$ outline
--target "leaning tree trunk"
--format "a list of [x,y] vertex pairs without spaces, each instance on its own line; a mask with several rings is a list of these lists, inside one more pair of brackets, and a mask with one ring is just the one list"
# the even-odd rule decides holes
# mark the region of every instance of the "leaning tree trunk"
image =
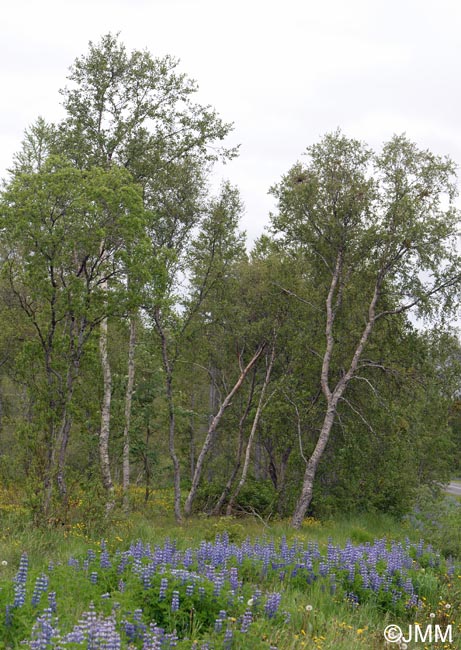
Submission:
[[125,511],[129,510],[130,462],[130,430],[132,403],[132,398],[134,385],[135,367],[136,328],[136,324],[134,314],[130,318],[130,329],[128,359],[128,375],[125,399],[125,420],[123,438],[122,482],[123,490],[123,506]]
[[269,383],[275,357],[275,343],[273,343],[270,359],[268,364],[255,415],[247,444],[244,463],[240,480],[234,492],[229,500],[226,511],[227,516],[231,514],[236,500],[241,490],[245,483],[249,469],[252,445],[262,411],[265,405],[264,400],[265,394]]
[[239,421],[239,427],[238,446],[235,465],[220,496],[211,513],[211,514],[216,516],[220,514],[222,508],[230,492],[236,478],[241,465],[241,461],[244,443],[244,426],[250,411],[253,399],[256,376],[256,372],[253,372],[252,382],[245,409]]
[[307,463],[303,481],[302,491],[297,503],[295,511],[292,520],[292,526],[297,529],[300,528],[306,512],[312,499],[313,486],[317,468],[326,446],[336,415],[336,404],[330,404],[327,410],[318,440],[315,448]]
[[103,485],[107,493],[107,503],[106,508],[108,512],[113,508],[114,502],[114,489],[110,467],[109,446],[111,403],[112,379],[107,347],[108,345],[108,320],[106,316],[101,322],[100,327],[100,336],[99,341],[101,362],[103,374],[103,400],[101,412],[101,424],[99,438],[99,445],[100,465]]
[[190,516],[192,509],[192,504],[197,492],[198,487],[205,460],[215,438],[217,428],[225,411],[230,404],[232,399],[243,383],[246,377],[261,355],[266,345],[261,345],[245,368],[242,369],[239,377],[233,388],[225,398],[216,415],[211,422],[203,445],[197,461],[191,487],[185,503],[184,510],[186,516]]
[[[326,303],[326,347],[322,364],[321,379],[321,387],[327,403],[326,412],[318,440],[314,450],[306,465],[301,493],[295,508],[291,523],[294,528],[299,529],[312,499],[313,487],[317,469],[322,456],[327,444],[336,416],[338,404],[350,381],[355,375],[358,364],[376,321],[376,306],[380,293],[383,276],[378,275],[368,309],[368,317],[364,328],[355,350],[348,370],[337,383],[332,391],[329,385],[329,373],[334,341],[333,332],[333,327],[336,311],[333,305],[333,298],[341,275],[342,257],[341,250],[338,255],[336,266]],[[338,307],[340,299],[340,295],[336,303]]]

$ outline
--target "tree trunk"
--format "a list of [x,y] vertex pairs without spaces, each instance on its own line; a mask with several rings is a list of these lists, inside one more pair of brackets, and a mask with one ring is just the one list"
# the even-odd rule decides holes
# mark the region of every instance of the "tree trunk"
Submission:
[[293,447],[288,445],[284,451],[281,458],[279,471],[277,477],[277,482],[276,489],[280,497],[282,497],[284,493],[286,486],[286,476],[288,463]]
[[215,438],[217,427],[226,409],[230,404],[232,399],[239,389],[251,369],[255,364],[263,352],[265,345],[261,345],[258,349],[246,367],[242,369],[239,377],[233,388],[225,398],[218,412],[211,422],[203,445],[200,453],[198,457],[190,491],[186,500],[184,511],[186,516],[190,516],[192,508],[192,504],[196,494],[204,465],[205,459]]
[[72,418],[67,409],[63,417],[63,421],[59,432],[60,446],[58,460],[57,483],[60,496],[63,501],[66,500],[67,490],[65,475],[65,463],[69,438],[70,431],[72,423]]
[[123,439],[122,483],[123,489],[123,506],[125,511],[129,510],[130,462],[130,426],[131,418],[132,398],[134,385],[135,367],[136,331],[136,324],[134,315],[130,316],[130,329],[128,359],[128,376],[125,400],[125,419]]
[[215,516],[219,515],[231,489],[240,468],[244,441],[244,426],[250,410],[254,393],[256,376],[256,372],[254,370],[253,375],[252,382],[247,401],[246,407],[239,422],[239,429],[238,446],[235,465],[218,501],[214,507],[211,514]]
[[149,448],[149,443],[151,431],[150,430],[150,422],[148,422],[146,430],[145,449],[144,461],[145,483],[145,495],[144,502],[147,503],[150,495],[150,481],[151,475],[149,461],[149,456],[148,452]]
[[66,393],[60,429],[58,435],[59,449],[57,479],[58,489],[62,499],[66,499],[67,490],[65,479],[65,464],[70,433],[72,422],[71,405],[74,393],[75,383],[80,373],[80,363],[83,352],[84,336],[84,332],[86,325],[85,319],[80,325],[78,337],[74,337],[74,332],[75,322],[72,318],[70,328],[72,365],[68,368],[66,382]]
[[110,426],[111,404],[112,379],[107,347],[108,343],[108,320],[106,316],[101,322],[100,327],[100,336],[99,341],[101,362],[103,373],[103,400],[101,412],[101,425],[99,439],[99,443],[100,465],[103,485],[107,493],[107,511],[112,510],[114,503],[114,489],[110,467],[109,446]]
[[161,323],[160,311],[157,307],[154,314],[154,318],[161,341],[162,356],[162,360],[165,373],[166,393],[168,409],[169,427],[169,453],[173,464],[174,476],[174,508],[175,518],[178,523],[182,522],[181,502],[180,465],[179,459],[175,450],[175,414],[173,392],[172,381],[173,383],[173,367],[169,358],[167,340],[166,335]]
[[301,494],[296,505],[292,520],[292,526],[297,529],[300,528],[306,512],[312,499],[313,486],[317,468],[326,446],[334,421],[336,413],[336,405],[330,405],[326,413],[317,444],[306,466]]
[[195,395],[192,391],[191,400],[191,412],[189,428],[190,438],[190,448],[189,452],[190,464],[190,475],[191,481],[195,470],[195,453],[196,455],[195,446],[195,420],[194,416],[195,406]]
[[253,422],[248,441],[245,454],[244,466],[243,466],[241,478],[234,492],[231,497],[227,506],[226,512],[227,516],[231,514],[236,500],[246,480],[249,468],[250,462],[252,444],[259,422],[260,416],[265,405],[264,400],[265,394],[269,383],[275,357],[275,342],[272,347],[270,359],[266,369],[266,373],[260,395],[257,408]]
[[171,460],[172,458],[174,473],[174,508],[175,518],[178,523],[182,523],[181,500],[180,467],[180,462],[175,450],[175,417],[173,396],[172,387],[172,377],[170,373],[166,379],[166,390],[168,407],[169,421],[169,449]]
[[44,491],[43,512],[46,519],[50,516],[56,465],[56,403],[52,369],[51,364],[51,355],[50,350],[45,347],[45,366],[49,396],[49,413],[47,431],[45,435],[45,441],[47,449],[46,461],[46,465],[44,473],[43,485]]
[[324,355],[321,374],[321,385],[327,404],[327,408],[319,437],[315,448],[306,465],[301,493],[294,512],[291,523],[294,528],[299,529],[312,499],[313,486],[318,465],[325,449],[336,415],[338,403],[355,373],[360,359],[374,326],[376,318],[376,305],[380,294],[382,278],[380,274],[376,281],[373,294],[368,309],[368,317],[364,328],[355,350],[348,370],[337,383],[332,392],[329,385],[330,364],[333,350],[333,326],[336,312],[340,299],[340,295],[337,299],[335,308],[333,308],[333,297],[340,278],[342,263],[342,250],[338,254],[337,262],[326,303],[326,349]]

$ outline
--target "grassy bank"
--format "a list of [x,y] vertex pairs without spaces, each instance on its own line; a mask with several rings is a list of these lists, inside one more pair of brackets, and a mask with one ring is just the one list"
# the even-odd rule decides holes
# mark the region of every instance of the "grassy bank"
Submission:
[[157,492],[148,508],[137,508],[129,517],[117,512],[103,530],[74,516],[74,522],[42,529],[31,526],[23,506],[13,502],[2,508],[0,542],[0,640],[0,647],[33,649],[86,648],[164,650],[168,648],[211,650],[315,648],[319,650],[377,649],[386,647],[383,632],[389,624],[399,625],[407,636],[409,625],[452,627],[452,643],[407,643],[408,648],[460,648],[461,567],[420,541],[420,533],[410,522],[402,523],[384,515],[372,514],[325,521],[306,519],[301,531],[293,531],[287,521],[264,522],[256,518],[195,518],[178,527],[170,514],[169,493]]

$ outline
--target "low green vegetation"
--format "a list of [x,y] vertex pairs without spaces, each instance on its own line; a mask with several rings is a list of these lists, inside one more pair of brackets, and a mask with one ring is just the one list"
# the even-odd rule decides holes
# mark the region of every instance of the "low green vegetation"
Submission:
[[[77,520],[72,525],[49,529],[32,526],[27,510],[18,505],[2,505],[2,527],[0,535],[0,639],[0,648],[55,650],[62,648],[140,649],[153,650],[176,647],[186,649],[294,649],[343,650],[385,648],[384,629],[394,623],[408,636],[409,626],[452,628],[452,642],[426,644],[427,648],[460,648],[461,635],[461,549],[445,543],[442,554],[430,541],[438,540],[461,524],[461,507],[451,508],[450,501],[423,499],[412,517],[400,520],[379,513],[326,520],[306,518],[300,531],[294,531],[286,520],[248,517],[195,517],[179,527],[171,514],[172,491],[154,491],[148,507],[136,509],[129,517],[116,509],[100,528]],[[427,524],[443,503],[451,518],[439,518],[437,532]]]

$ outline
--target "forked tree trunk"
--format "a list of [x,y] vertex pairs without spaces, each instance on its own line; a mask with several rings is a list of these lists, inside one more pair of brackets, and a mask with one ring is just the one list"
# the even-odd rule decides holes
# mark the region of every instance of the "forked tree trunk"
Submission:
[[184,510],[186,516],[190,516],[192,509],[192,504],[196,495],[204,464],[207,455],[215,438],[217,428],[225,411],[230,404],[233,398],[243,383],[246,377],[261,355],[266,345],[261,345],[245,368],[242,369],[239,377],[233,388],[225,398],[217,413],[210,424],[205,440],[200,453],[197,459],[196,466],[192,482],[191,488],[186,500]]
[[334,341],[333,332],[333,326],[337,309],[340,303],[341,297],[340,292],[336,297],[336,305],[332,302],[340,281],[342,269],[342,251],[339,250],[336,265],[326,303],[326,347],[322,364],[321,379],[321,387],[327,403],[326,412],[318,440],[314,450],[306,465],[301,493],[295,508],[291,523],[294,528],[299,529],[312,499],[313,487],[317,469],[326,446],[335,420],[338,404],[350,381],[356,372],[359,361],[370,336],[376,320],[376,306],[380,293],[383,276],[379,274],[374,287],[374,292],[368,307],[368,315],[367,320],[347,371],[337,383],[332,391],[329,385],[329,373]]
[[246,480],[250,463],[252,445],[262,411],[265,405],[264,402],[265,395],[269,382],[275,358],[275,341],[272,347],[271,354],[267,367],[263,385],[261,391],[255,415],[247,444],[244,463],[240,480],[234,492],[229,500],[226,511],[227,516],[231,514],[236,500]]
[[130,329],[128,359],[128,375],[125,399],[125,418],[123,438],[122,482],[123,492],[123,506],[125,511],[129,510],[130,462],[130,429],[133,391],[134,386],[135,368],[136,329],[136,324],[134,314],[130,318]]

